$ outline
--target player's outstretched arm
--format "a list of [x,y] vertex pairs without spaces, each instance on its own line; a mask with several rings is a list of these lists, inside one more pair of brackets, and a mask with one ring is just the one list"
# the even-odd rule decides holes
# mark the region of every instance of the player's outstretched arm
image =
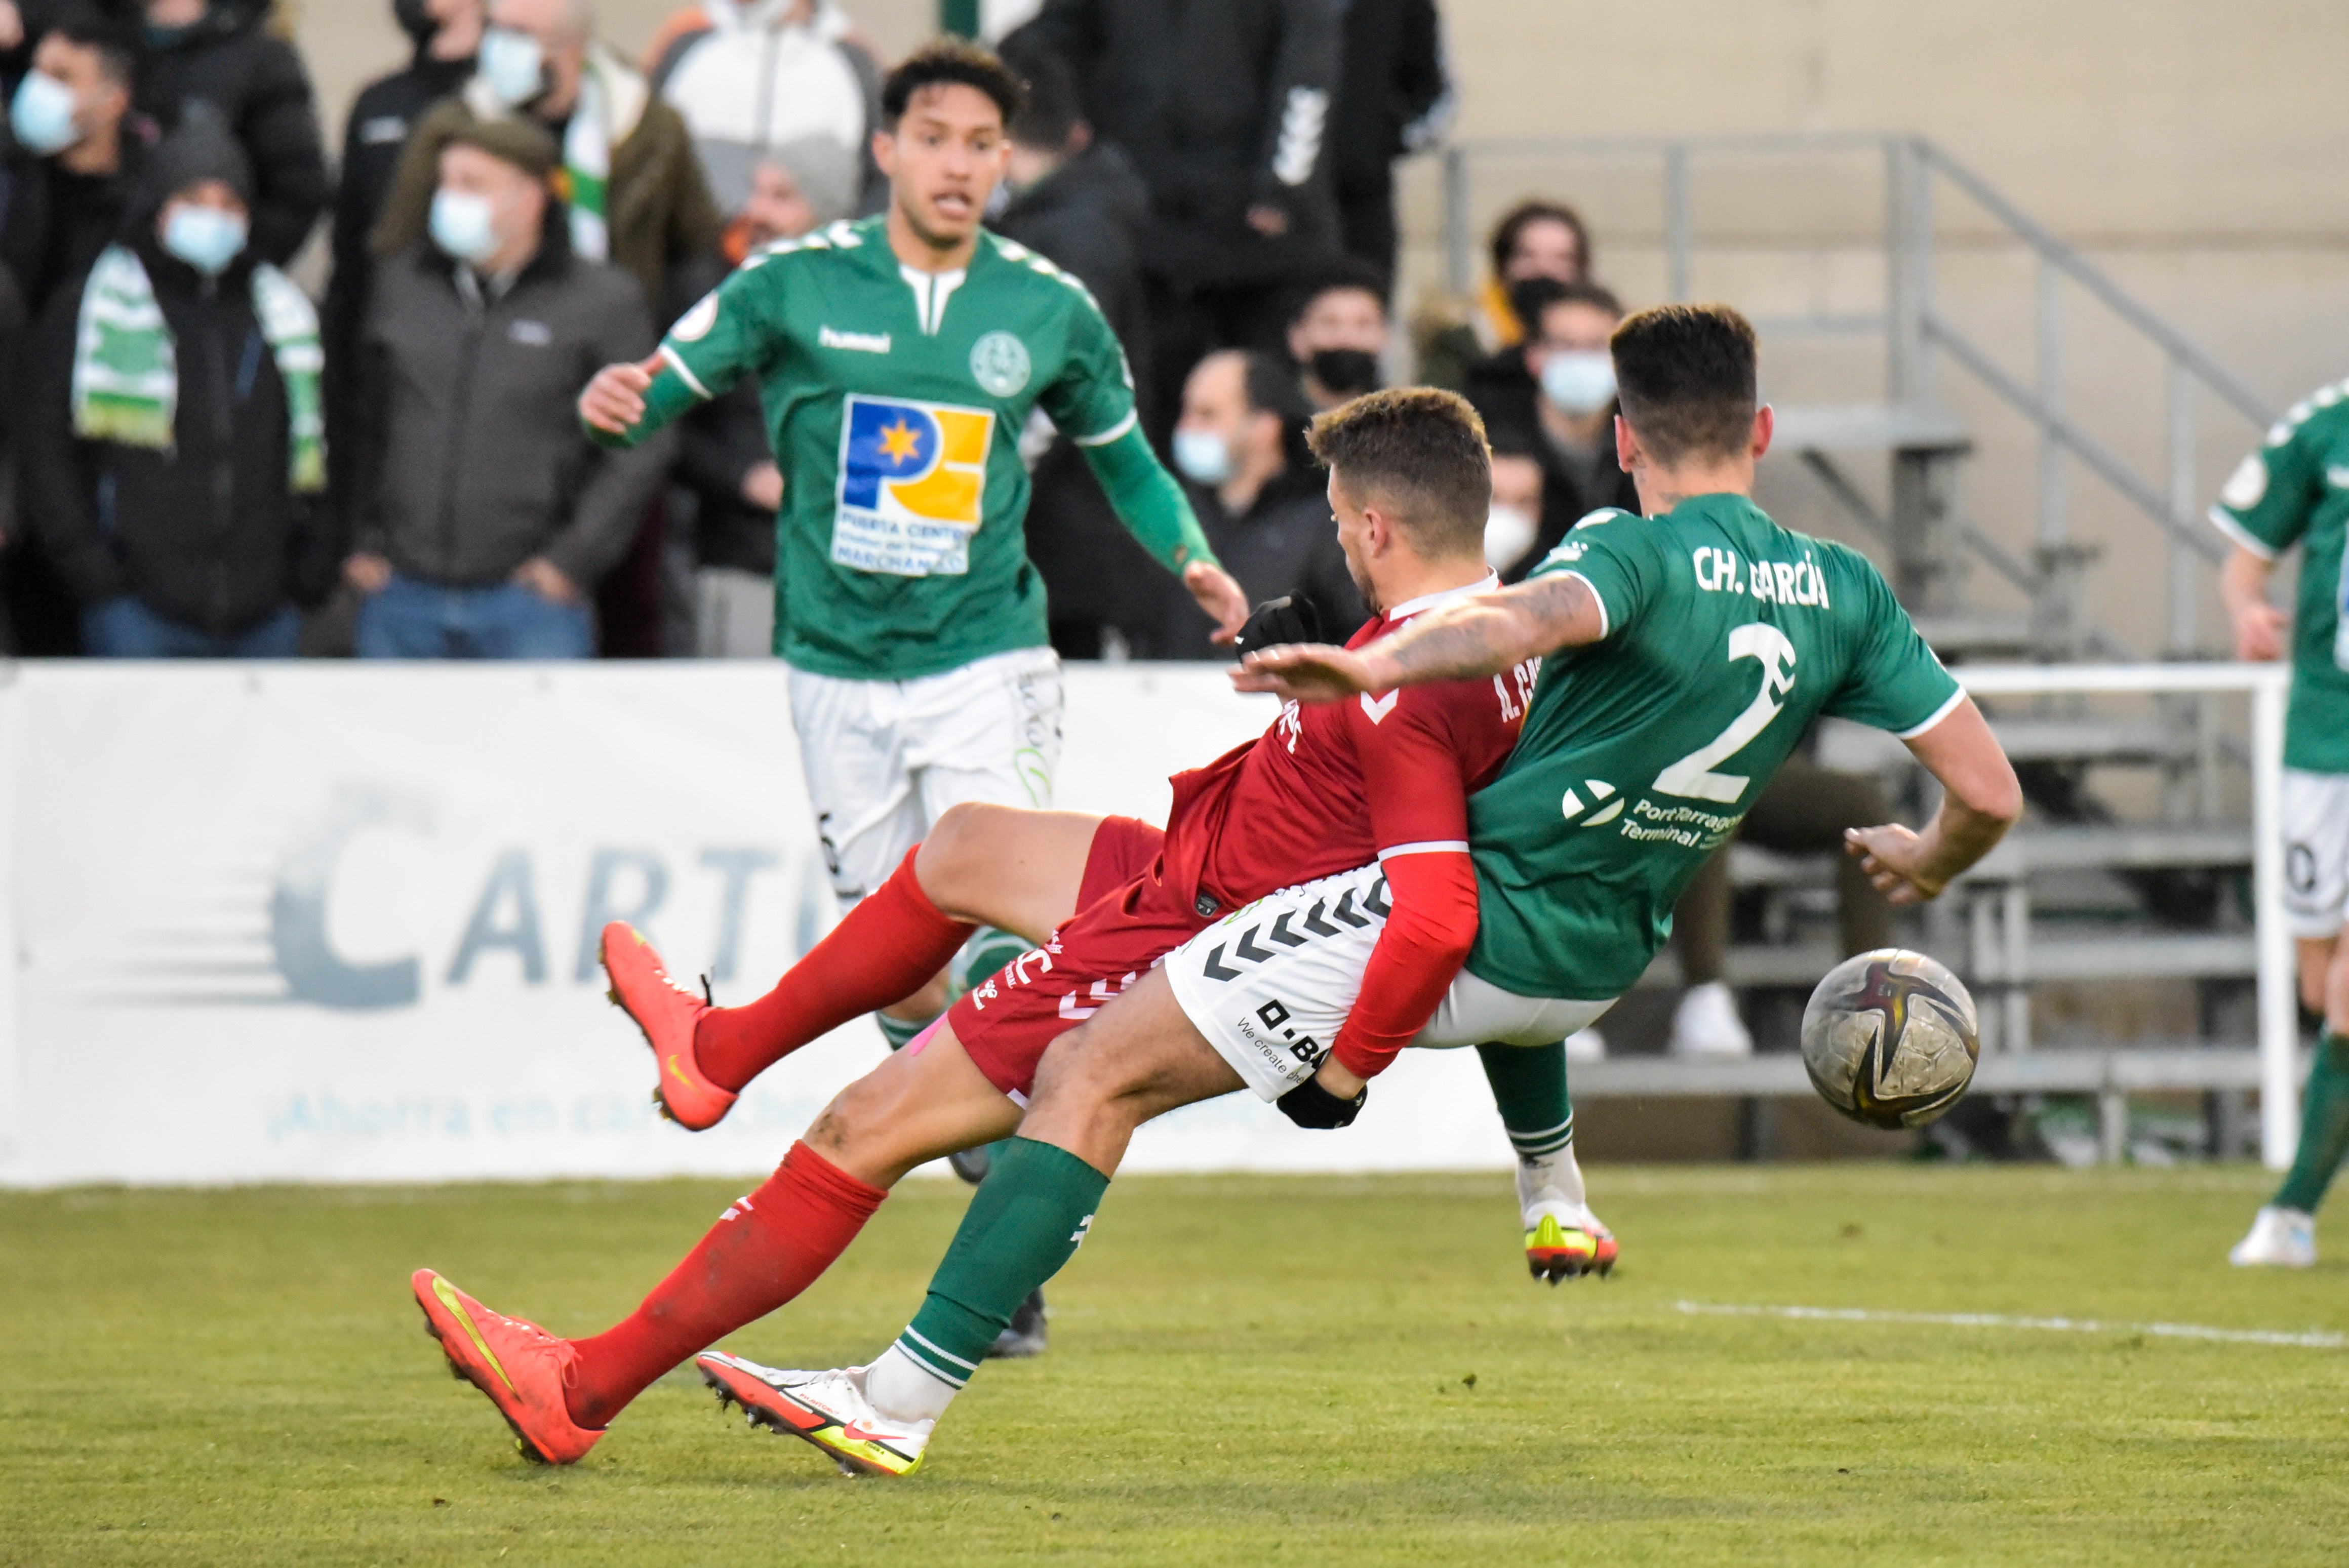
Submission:
[[1550,651],[1598,642],[1607,632],[1605,612],[1588,584],[1578,574],[1557,573],[1459,601],[1414,617],[1402,631],[1352,650],[1319,645],[1280,645],[1247,655],[1233,679],[1239,690],[1273,693],[1291,701],[1325,702],[1413,685],[1497,674]]
[[1939,810],[1921,834],[1897,824],[1847,830],[1847,851],[1859,859],[1874,884],[1894,904],[1915,904],[1939,896],[1950,881],[1982,859],[2020,816],[2023,802],[2019,782],[2004,752],[1971,698],[1966,696],[1931,728],[1907,739],[1911,752],[1944,787],[1944,797]]
[[647,415],[647,395],[664,366],[659,353],[640,361],[608,365],[593,377],[578,399],[578,412],[583,423],[602,445],[631,444],[650,431],[638,428]]
[[1160,463],[1136,426],[1130,424],[1113,438],[1080,445],[1122,524],[1163,566],[1178,576],[1199,606],[1216,623],[1212,642],[1230,645],[1248,616],[1250,606],[1243,590],[1216,562],[1205,535],[1179,486]]

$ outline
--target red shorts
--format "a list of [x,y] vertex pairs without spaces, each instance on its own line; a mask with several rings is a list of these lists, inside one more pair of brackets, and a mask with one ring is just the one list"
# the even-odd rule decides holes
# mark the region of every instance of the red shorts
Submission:
[[1024,955],[952,1005],[947,1019],[966,1053],[995,1087],[1024,1106],[1040,1057],[1054,1039],[1089,1016],[1210,921],[1198,915],[1153,875],[1164,834],[1134,818],[1109,817],[1096,830],[1080,890],[1078,912],[1056,932],[1047,947]]

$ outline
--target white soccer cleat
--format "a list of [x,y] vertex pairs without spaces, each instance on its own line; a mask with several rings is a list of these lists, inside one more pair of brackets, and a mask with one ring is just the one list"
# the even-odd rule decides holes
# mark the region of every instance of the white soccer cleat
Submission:
[[1599,1062],[1606,1059],[1607,1050],[1604,1037],[1597,1027],[1590,1026],[1568,1037],[1564,1043],[1566,1058],[1569,1064]]
[[2229,1253],[2230,1263],[2238,1267],[2266,1266],[2309,1268],[2316,1263],[2315,1223],[2313,1214],[2287,1208],[2262,1206],[2258,1212],[2250,1233]]
[[742,1405],[750,1424],[799,1437],[831,1456],[844,1471],[895,1477],[908,1476],[919,1468],[936,1420],[899,1421],[879,1414],[864,1395],[864,1367],[810,1372],[771,1368],[726,1353],[705,1352],[695,1358],[704,1382],[717,1392],[721,1408],[730,1403]]
[[1691,987],[1685,992],[1675,1009],[1670,1045],[1671,1055],[1682,1057],[1746,1057],[1754,1053],[1754,1041],[1738,1013],[1734,998],[1725,983],[1715,981]]

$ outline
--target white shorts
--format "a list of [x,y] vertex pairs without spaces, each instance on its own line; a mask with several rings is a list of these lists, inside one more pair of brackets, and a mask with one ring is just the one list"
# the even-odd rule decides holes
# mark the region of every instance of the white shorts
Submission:
[[905,681],[847,679],[792,669],[789,687],[805,779],[836,894],[844,908],[877,889],[947,808],[965,802],[1049,809],[1061,748],[1064,701],[1059,656],[1048,647],[997,654],[936,676]]
[[2286,849],[2285,898],[2288,922],[2295,937],[2306,939],[2337,937],[2349,921],[2349,775],[2310,772],[2288,768],[2282,772],[2282,825]]
[[[1228,914],[1168,954],[1164,964],[1176,1001],[1191,1022],[1260,1099],[1274,1100],[1314,1073],[1355,1003],[1364,969],[1391,910],[1384,876],[1375,863],[1283,891]],[[1595,1022],[1613,1003],[1517,996],[1463,970],[1413,1046],[1443,1049],[1488,1042],[1531,1047],[1552,1045]]]

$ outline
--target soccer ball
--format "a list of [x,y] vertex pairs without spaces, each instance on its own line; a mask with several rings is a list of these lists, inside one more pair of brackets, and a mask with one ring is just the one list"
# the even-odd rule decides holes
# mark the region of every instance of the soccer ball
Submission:
[[1828,1104],[1849,1119],[1879,1129],[1914,1128],[1931,1122],[1958,1100],[1970,1084],[1979,1056],[1977,1013],[1967,989],[1944,965],[1919,952],[1887,948],[1855,955],[1837,966],[1817,985],[1805,1008],[1800,1046],[1812,1085]]

